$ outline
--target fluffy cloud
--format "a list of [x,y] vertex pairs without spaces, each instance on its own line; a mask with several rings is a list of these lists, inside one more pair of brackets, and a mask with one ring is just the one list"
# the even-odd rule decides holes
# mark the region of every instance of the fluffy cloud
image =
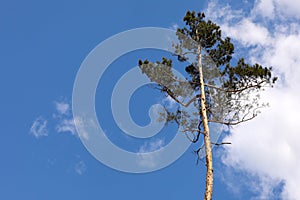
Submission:
[[33,123],[30,129],[30,134],[37,138],[44,136],[48,136],[47,124],[47,120],[46,120],[42,117],[38,117]]
[[[284,199],[298,199],[300,195],[297,185],[299,185],[300,175],[299,171],[295,170],[300,164],[299,158],[300,154],[300,148],[298,144],[299,140],[299,131],[300,125],[297,121],[297,117],[300,110],[298,102],[300,102],[300,98],[293,98],[288,94],[277,90],[269,93],[264,99],[268,99],[271,104],[271,108],[266,110],[256,119],[246,124],[237,127],[232,130],[232,134],[225,138],[226,141],[231,141],[232,145],[226,147],[226,156],[223,157],[223,161],[227,166],[236,167],[258,175],[266,180],[265,175],[267,175],[275,181],[282,180],[285,182],[284,191]],[[262,189],[266,188],[273,189],[270,188],[271,180],[266,184],[262,184]]]
[[256,24],[249,19],[244,19],[240,21],[240,22],[233,26],[232,25],[228,26],[228,25],[223,27],[223,29],[227,34],[243,43],[243,45],[251,46],[254,45],[267,45],[270,40],[268,30],[264,27],[258,24]]
[[[263,93],[262,100],[270,103],[270,108],[263,110],[263,113],[255,119],[232,129],[230,134],[224,140],[232,142],[232,145],[225,146],[222,159],[223,163],[231,170],[240,170],[256,178],[252,182],[257,182],[258,177],[260,190],[253,184],[249,184],[250,188],[258,194],[258,198],[269,199],[273,197],[274,189],[279,183],[283,183],[281,195],[282,199],[300,199],[300,192],[298,188],[300,184],[300,171],[296,169],[300,164],[300,123],[298,122],[300,110],[300,95],[298,95],[300,90],[300,59],[299,55],[300,49],[300,24],[296,19],[300,17],[299,10],[300,2],[294,1],[272,0],[265,1],[256,1],[253,10],[245,16],[241,16],[242,10],[232,10],[229,5],[219,9],[216,3],[211,3],[208,8],[208,13],[214,13],[211,15],[207,15],[220,24],[223,31],[241,46],[246,46],[246,53],[251,61],[256,61],[265,65],[274,67],[275,72],[279,77],[279,81],[276,87]],[[229,185],[233,185],[236,180],[232,179]],[[233,173],[227,173],[228,176]]]
[[254,9],[253,10],[253,14],[257,14],[270,19],[279,18],[287,18],[285,17],[294,18],[300,18],[299,10],[300,8],[300,3],[299,1],[289,0],[256,0]]
[[256,13],[254,14],[259,14],[263,16],[263,17],[274,18],[274,14],[275,10],[274,0],[257,0],[256,2],[256,6],[254,10],[252,11]]

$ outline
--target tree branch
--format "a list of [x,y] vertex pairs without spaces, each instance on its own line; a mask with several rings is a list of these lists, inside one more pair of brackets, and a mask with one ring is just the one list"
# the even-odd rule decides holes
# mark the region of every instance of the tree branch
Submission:
[[227,142],[215,143],[212,142],[211,144],[218,146],[229,144],[233,144],[231,142]]
[[[188,129],[184,129],[186,130],[181,130],[181,132],[184,132],[186,136],[189,140],[190,142],[195,143],[198,141],[201,134],[204,134],[204,132],[199,131],[201,130],[196,130],[192,129],[194,130]],[[188,132],[192,133],[192,134],[194,138],[192,140],[190,137],[186,132]],[[194,132],[197,132],[197,135],[194,134]]]
[[162,87],[164,87],[163,90],[163,91],[167,92],[168,95],[174,100],[181,105],[185,107],[187,107],[198,98],[201,96],[199,95],[194,96],[191,100],[190,100],[186,103],[184,103],[177,98],[173,93],[171,90],[164,86]]
[[241,120],[234,122],[232,122],[228,121],[228,122],[216,120],[207,120],[210,122],[214,123],[218,123],[223,124],[228,126],[235,125],[245,122],[249,121],[250,120],[251,120],[257,116],[257,114],[253,114],[253,116],[249,118],[245,119],[244,118]]
[[258,83],[253,85],[254,84],[248,85],[240,89],[233,90],[229,90],[217,87],[217,86],[212,85],[208,84],[204,84],[204,86],[205,86],[216,89],[221,91],[226,92],[234,93],[241,92],[248,89],[258,87],[262,87],[261,84],[266,83],[266,80],[264,80]]

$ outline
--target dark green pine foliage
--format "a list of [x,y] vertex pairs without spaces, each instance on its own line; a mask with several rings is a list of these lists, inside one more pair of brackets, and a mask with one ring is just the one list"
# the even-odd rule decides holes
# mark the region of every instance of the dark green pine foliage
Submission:
[[[186,25],[182,28],[178,28],[176,33],[178,40],[177,44],[173,44],[174,50],[177,60],[183,64],[187,73],[186,79],[181,79],[174,75],[172,69],[173,65],[171,59],[162,58],[162,61],[153,62],[139,60],[139,67],[150,79],[157,84],[161,92],[175,100],[179,104],[186,107],[190,106],[194,106],[198,112],[188,113],[181,110],[171,111],[166,108],[167,114],[162,114],[161,118],[169,122],[174,121],[181,127],[183,132],[192,136],[188,137],[193,142],[197,142],[202,129],[201,114],[199,74],[199,65],[202,64],[205,87],[206,101],[206,107],[208,111],[209,123],[218,123],[228,125],[233,125],[253,119],[266,104],[260,102],[259,92],[267,87],[272,87],[278,78],[272,76],[272,67],[264,67],[258,64],[250,64],[246,63],[244,58],[240,58],[234,65],[233,62],[234,46],[229,37],[222,38],[222,33],[219,26],[211,21],[205,19],[204,13],[197,13],[188,11],[183,19]],[[198,63],[201,56],[202,63]],[[201,48],[199,53],[199,43]]]

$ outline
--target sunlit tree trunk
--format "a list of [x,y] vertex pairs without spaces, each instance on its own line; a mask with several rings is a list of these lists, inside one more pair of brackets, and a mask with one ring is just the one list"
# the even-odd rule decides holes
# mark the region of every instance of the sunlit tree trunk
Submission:
[[213,187],[213,168],[212,153],[212,149],[209,130],[207,114],[206,103],[206,99],[204,87],[204,83],[202,65],[201,46],[202,45],[198,44],[198,65],[200,81],[200,95],[201,101],[200,99],[201,105],[201,113],[204,130],[204,141],[206,156],[206,187],[204,200],[210,200],[212,199]]

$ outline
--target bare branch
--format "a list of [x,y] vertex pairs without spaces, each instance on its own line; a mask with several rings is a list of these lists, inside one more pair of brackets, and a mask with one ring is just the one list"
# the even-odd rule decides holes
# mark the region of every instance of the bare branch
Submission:
[[195,52],[191,51],[186,51],[186,52],[178,54],[171,54],[174,56],[184,56],[190,54],[195,54]]
[[207,120],[210,122],[214,123],[218,123],[223,124],[228,126],[235,125],[245,122],[249,121],[250,120],[251,120],[257,116],[258,115],[254,113],[253,116],[246,119],[242,118],[244,119],[234,122],[226,121],[228,122],[216,120]]
[[172,75],[168,73],[165,72],[164,74],[166,75],[174,81],[176,81],[182,83],[187,83],[187,82],[191,84],[195,84],[200,85],[200,83],[199,82],[195,82],[187,80],[183,80],[177,79]]
[[[185,135],[190,142],[194,143],[194,139],[191,139],[189,135],[185,132],[184,133]],[[196,136],[194,135],[193,133],[194,137]]]
[[[189,140],[190,142],[195,143],[198,141],[201,134],[204,134],[204,132],[202,132],[199,130],[185,129],[186,130],[181,130],[181,132],[184,132],[186,136]],[[190,137],[186,132],[190,132],[193,136],[195,138],[191,139]],[[194,132],[197,132],[197,135],[194,134]]]
[[201,161],[205,164],[206,163],[202,161],[200,155],[199,157],[199,153],[204,146],[202,145],[201,147],[196,150],[194,150],[194,153],[197,154],[197,158],[196,165],[200,164],[199,163],[199,161]]
[[201,130],[193,129],[183,129],[185,130],[180,130],[180,132],[197,132],[203,134],[205,133],[200,131]]
[[218,146],[229,144],[233,144],[231,142],[227,142],[215,143],[211,142],[211,144]]
[[173,93],[171,90],[164,86],[163,91],[166,91],[169,96],[174,100],[181,105],[185,107],[187,107],[198,98],[201,96],[199,95],[194,96],[191,100],[186,103],[184,103],[177,98]]
[[205,86],[216,89],[221,91],[226,92],[234,93],[241,92],[248,89],[258,87],[264,87],[260,84],[266,83],[268,81],[264,80],[258,83],[253,85],[253,84],[248,85],[240,89],[233,90],[229,90],[225,89],[212,85],[208,84],[204,84]]

